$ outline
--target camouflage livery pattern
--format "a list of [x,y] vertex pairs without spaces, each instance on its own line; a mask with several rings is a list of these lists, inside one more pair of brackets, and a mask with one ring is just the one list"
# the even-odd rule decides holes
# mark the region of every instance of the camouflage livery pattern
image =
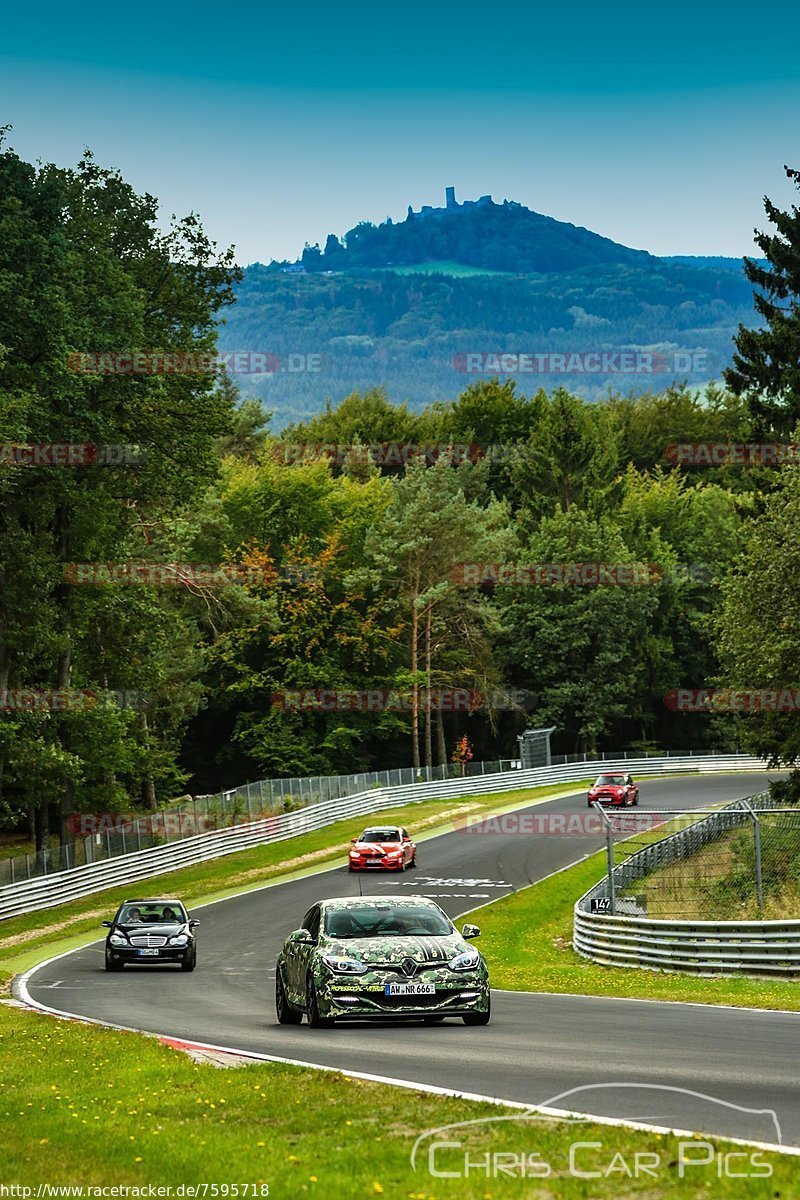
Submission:
[[[474,946],[467,942],[433,901],[422,898],[406,898],[396,901],[384,898],[347,898],[322,901],[313,908],[321,910],[320,935],[315,944],[294,941],[297,931],[288,938],[277,960],[288,1001],[299,1010],[305,1009],[308,978],[312,978],[319,1012],[323,1017],[390,1017],[485,1013],[489,1011],[489,985],[487,965]],[[386,910],[388,919],[398,910],[407,918],[410,911],[419,910],[423,926],[426,912],[446,921],[452,930],[449,934],[409,933],[364,937],[338,937],[325,934],[325,916],[345,910]],[[435,991],[427,995],[386,996],[387,983],[433,984]],[[326,963],[325,958],[356,960],[368,969],[361,974],[338,973]],[[448,964],[463,953],[479,954],[475,968],[455,970]]]

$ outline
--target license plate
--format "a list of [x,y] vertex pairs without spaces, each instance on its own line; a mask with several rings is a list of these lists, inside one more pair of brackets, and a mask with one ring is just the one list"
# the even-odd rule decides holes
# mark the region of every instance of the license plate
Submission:
[[435,995],[435,985],[432,983],[387,983],[385,986],[385,993],[388,996],[405,995]]
[[137,951],[138,956],[159,956],[159,948],[139,948]]
[[375,864],[380,863],[381,859],[373,857],[372,858],[368,858],[366,859],[367,863]]

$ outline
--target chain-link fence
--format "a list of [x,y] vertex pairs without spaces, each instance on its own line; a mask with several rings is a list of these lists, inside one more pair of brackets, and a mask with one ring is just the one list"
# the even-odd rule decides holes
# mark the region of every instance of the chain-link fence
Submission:
[[594,911],[667,920],[752,920],[800,917],[800,809],[780,807],[765,794],[721,809],[710,810],[610,811],[602,809],[606,831],[607,878],[590,901]]
[[75,837],[61,845],[52,841],[36,853],[30,852],[0,859],[0,887],[149,848],[261,817],[271,816],[342,798],[373,789],[500,773],[519,766],[514,760],[504,760],[414,768],[405,768],[327,777],[298,777],[260,780],[218,793],[185,798],[159,811],[137,814],[103,813],[71,814],[69,822]]
[[[412,767],[334,776],[300,777],[264,779],[212,794],[185,798],[155,812],[132,814],[108,813],[70,815],[72,840],[59,845],[53,839],[37,853],[30,852],[0,859],[0,887],[149,848],[252,819],[282,813],[357,794],[373,788],[394,787],[507,772],[520,768],[520,760],[505,759],[417,768]],[[626,751],[552,756],[552,766],[609,761],[633,761],[645,758],[703,758],[705,751]]]

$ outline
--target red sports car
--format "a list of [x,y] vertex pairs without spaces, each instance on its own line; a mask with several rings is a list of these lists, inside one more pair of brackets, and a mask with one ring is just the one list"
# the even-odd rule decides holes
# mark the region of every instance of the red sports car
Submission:
[[594,802],[615,806],[621,806],[638,805],[639,795],[638,789],[630,775],[613,773],[600,775],[594,785],[587,792],[587,803],[590,808]]
[[397,870],[403,871],[408,867],[416,867],[416,846],[405,829],[397,827],[372,827],[365,830],[359,838],[353,840],[349,854],[349,871],[372,869]]

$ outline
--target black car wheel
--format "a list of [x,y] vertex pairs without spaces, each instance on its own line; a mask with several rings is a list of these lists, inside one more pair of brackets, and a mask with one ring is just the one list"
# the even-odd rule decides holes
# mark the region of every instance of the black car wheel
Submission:
[[105,970],[111,972],[117,972],[122,970],[124,966],[123,961],[115,961],[106,953],[105,960]]
[[490,1022],[491,1014],[491,1003],[489,999],[486,1012],[477,1012],[465,1014],[461,1017],[466,1026],[485,1026]]
[[280,973],[279,967],[276,971],[276,988],[275,1001],[277,1018],[279,1023],[283,1025],[299,1025],[302,1020],[302,1013],[296,1010],[290,1005],[284,989]]
[[190,956],[186,956],[181,962],[181,970],[188,972],[194,971],[197,959],[196,948],[193,948]]
[[306,989],[306,1017],[309,1027],[314,1028],[328,1028],[334,1025],[334,1018],[324,1018],[320,1015],[318,1005],[315,988],[312,978],[310,974],[307,978]]
[[411,868],[417,868],[416,852],[414,854],[408,865],[410,869]]

